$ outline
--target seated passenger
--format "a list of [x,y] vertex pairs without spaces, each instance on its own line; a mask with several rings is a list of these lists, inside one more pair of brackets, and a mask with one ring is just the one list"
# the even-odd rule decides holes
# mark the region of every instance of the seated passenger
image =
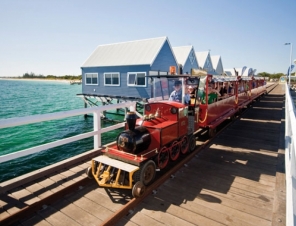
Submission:
[[191,86],[189,86],[187,92],[187,94],[185,96],[185,103],[190,104],[194,104],[195,96],[195,89]]
[[182,85],[181,81],[177,80],[176,80],[174,84],[174,90],[170,95],[169,100],[172,101],[182,102],[182,94],[181,83]]
[[231,83],[229,83],[228,90],[228,94],[229,94],[233,95],[234,93],[233,84]]
[[[216,101],[217,101],[219,95],[220,96],[221,96],[219,92],[215,89],[212,89],[212,84],[209,84],[207,90],[208,88],[208,104],[210,104]],[[202,103],[205,104],[206,100],[205,93],[202,98]]]
[[221,87],[219,92],[221,96],[225,96],[223,95],[227,94],[227,90],[226,85],[224,82],[222,87]]
[[193,98],[195,97],[195,89],[191,86],[188,87],[188,92],[190,97]]

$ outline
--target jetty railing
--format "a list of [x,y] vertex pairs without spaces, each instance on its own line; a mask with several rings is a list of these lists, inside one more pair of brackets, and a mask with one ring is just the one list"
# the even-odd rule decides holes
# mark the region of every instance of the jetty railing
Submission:
[[52,142],[23,150],[8,154],[0,156],[0,163],[15,159],[21,157],[39,152],[45,150],[59,146],[90,137],[94,136],[94,149],[98,149],[101,145],[101,136],[102,134],[112,130],[124,127],[124,122],[118,123],[109,127],[101,128],[101,116],[104,111],[114,110],[118,109],[134,107],[136,110],[136,102],[125,102],[117,104],[108,105],[96,107],[59,112],[46,114],[21,117],[5,119],[0,120],[0,129],[5,128],[18,126],[35,123],[66,118],[81,115],[93,114],[93,131],[85,133]]
[[285,158],[286,180],[286,225],[295,225],[296,221],[296,150],[295,145],[296,147],[295,139],[296,131],[295,106],[289,88],[286,83],[285,113]]

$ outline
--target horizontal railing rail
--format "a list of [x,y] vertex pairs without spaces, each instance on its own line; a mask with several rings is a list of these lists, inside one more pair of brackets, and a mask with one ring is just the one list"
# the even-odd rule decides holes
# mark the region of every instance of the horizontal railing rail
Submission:
[[101,145],[101,134],[120,128],[124,127],[124,121],[111,126],[103,128],[101,128],[101,114],[105,111],[120,109],[124,108],[124,109],[132,107],[136,110],[136,102],[123,102],[125,103],[114,104],[96,107],[81,109],[53,113],[20,117],[5,119],[0,119],[0,129],[18,126],[41,122],[66,118],[76,116],[89,114],[93,114],[93,131],[66,138],[52,142],[44,144],[30,148],[12,153],[0,156],[0,163],[15,159],[21,157],[39,152],[45,150],[59,146],[90,137],[94,136],[94,149],[98,149]]
[[285,157],[286,179],[286,225],[295,225],[296,221],[296,163],[296,150],[295,137],[296,131],[295,106],[289,88],[286,83],[285,113]]

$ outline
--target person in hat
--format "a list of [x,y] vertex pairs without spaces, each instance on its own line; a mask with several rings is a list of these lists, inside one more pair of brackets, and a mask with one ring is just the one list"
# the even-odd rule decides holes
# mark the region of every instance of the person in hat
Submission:
[[186,104],[190,104],[192,98],[194,101],[195,97],[195,87],[194,89],[191,85],[189,86],[188,87],[187,94],[186,94],[184,99]]
[[182,85],[181,81],[177,80],[176,80],[174,84],[174,90],[170,95],[169,100],[172,101],[182,102],[182,91],[181,86],[182,88],[181,83]]

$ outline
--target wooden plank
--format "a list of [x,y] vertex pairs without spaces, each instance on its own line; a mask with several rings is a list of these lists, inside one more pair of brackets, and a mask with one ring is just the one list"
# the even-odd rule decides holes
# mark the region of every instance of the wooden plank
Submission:
[[34,203],[39,201],[41,199],[35,196],[35,195],[31,193],[27,190],[22,188],[23,187],[18,187],[20,188],[17,188],[10,190],[11,197],[12,197],[28,205],[30,205]]
[[269,165],[276,165],[277,163],[277,153],[273,153],[259,152],[254,150],[234,149],[226,146],[216,145],[215,143],[210,146],[211,147],[206,149],[207,151],[206,153],[210,155],[216,155],[220,153],[224,156],[230,156],[233,158],[240,158],[245,159],[249,161],[253,161],[263,163],[265,163]]
[[[272,206],[269,202],[265,202],[259,198],[255,199],[248,199],[239,195],[234,195],[231,193],[227,193],[219,192],[219,187],[214,190],[204,187],[204,184],[199,184],[199,181],[195,182],[195,183],[191,181],[189,184],[186,180],[175,180],[170,183],[164,185],[166,190],[179,192],[180,194],[179,196],[185,199],[189,197],[192,199],[199,198],[211,202],[221,203],[221,205],[225,205],[238,210],[243,210],[243,211],[253,215],[267,219],[271,219],[271,212]],[[182,184],[187,188],[185,189],[177,188],[179,189],[173,188],[177,184]]]
[[38,210],[38,215],[44,219],[50,224],[56,226],[77,226],[81,225],[74,220],[65,214],[57,210],[50,206],[47,206],[47,207],[39,211]]
[[[205,206],[201,205],[196,202],[187,199],[183,199],[183,200],[179,198],[179,192],[167,190],[162,188],[154,197],[147,197],[148,204],[146,200],[145,203],[150,206],[144,206],[145,209],[150,209],[152,210],[160,208],[154,205],[160,205],[162,206],[173,205],[177,207],[185,209],[193,213],[193,223],[197,225],[210,225],[214,224],[231,225],[241,225],[248,226],[249,224],[238,219],[234,218],[227,214],[219,212]],[[154,201],[154,199],[161,200],[161,204]],[[165,210],[162,211],[166,212]]]
[[[154,226],[160,226],[164,225],[164,224],[155,219],[148,216],[140,211],[141,209],[142,208],[137,208],[133,211],[134,212],[127,217],[123,219],[125,221],[129,220],[127,221],[134,223],[134,225],[149,226],[153,225]],[[122,225],[119,223],[123,221],[121,220],[120,222],[116,224],[117,225]],[[126,224],[121,224],[124,225]]]
[[[20,176],[4,182],[0,184],[0,193],[3,193],[7,191],[22,185],[28,183],[33,180],[37,180],[37,179],[48,175],[54,173],[58,170],[60,170],[66,167],[69,167],[81,162],[82,161],[90,161],[92,157],[97,156],[100,152],[100,150],[91,150],[86,152],[70,158],[54,164],[34,171],[30,173]],[[88,159],[90,160],[85,160]]]
[[197,214],[191,210],[180,207],[176,205],[171,204],[166,200],[162,200],[157,198],[153,198],[152,200],[151,196],[149,199],[145,199],[144,203],[140,205],[145,207],[140,211],[143,213],[151,215],[151,211],[153,213],[158,212],[158,214],[152,217],[163,223],[170,225],[197,225],[195,224],[202,225],[222,225],[221,223],[214,221],[211,219]]
[[[276,164],[271,164],[268,162],[261,162],[258,160],[249,159],[248,157],[241,154],[237,155],[235,153],[232,155],[228,155],[226,151],[220,150],[215,151],[215,153],[212,152],[207,150],[200,155],[199,156],[200,159],[210,162],[219,163],[223,164],[224,163],[231,163],[236,166],[237,165],[241,166],[247,169],[258,169],[261,171],[265,170],[264,171],[266,174],[275,175],[276,169]],[[253,155],[255,154],[251,154],[249,155]]]
[[95,189],[90,191],[89,193],[85,194],[85,197],[102,206],[113,212],[117,211],[118,209],[122,207],[122,203],[114,203],[112,199],[109,197],[105,195],[104,195],[98,191],[96,191],[103,188],[97,188]]
[[25,185],[24,184],[24,188],[35,195],[39,198],[42,199],[47,197],[53,194],[53,192],[49,190],[45,189],[44,188],[44,187],[39,184],[38,181],[34,181],[32,182]]
[[[234,181],[235,180],[242,183],[251,185],[254,184],[258,187],[258,186],[262,186],[262,188],[266,188],[269,190],[273,190],[275,186],[275,178],[267,177],[264,173],[263,175],[259,173],[253,174],[253,172],[238,170],[237,171],[237,167],[233,164],[230,168],[226,165],[214,164],[210,164],[201,160],[198,160],[198,165],[191,161],[188,165],[189,167],[193,165],[195,166],[194,169],[195,170],[201,173],[207,173],[214,176],[218,174],[220,178],[224,178],[226,179],[230,176],[235,177]],[[187,169],[190,170],[191,168]]]
[[263,169],[259,167],[250,167],[247,165],[238,164],[229,162],[224,162],[226,161],[220,160],[215,162],[205,158],[199,158],[195,161],[200,164],[204,164],[208,167],[212,167],[217,169],[221,168],[226,170],[232,172],[232,175],[242,175],[247,178],[254,179],[252,180],[257,180],[260,178],[259,177],[264,180],[271,181],[271,182],[275,181],[275,171],[274,171]]
[[78,206],[73,204],[65,199],[63,199],[53,205],[51,206],[56,209],[57,209],[72,219],[76,222],[81,225],[97,225],[102,221],[96,217],[91,213],[88,212],[84,210]]
[[273,151],[264,150],[260,150],[260,152],[257,151],[259,150],[245,149],[241,148],[237,148],[229,146],[220,145],[215,143],[214,143],[209,147],[212,149],[221,149],[225,151],[231,152],[244,153],[254,153],[258,154],[259,158],[270,157],[276,157],[278,153],[272,152]]
[[3,212],[1,214],[2,219],[5,217],[3,216],[7,216],[6,212],[9,214],[7,215],[11,215],[17,212],[21,209],[27,206],[27,205],[22,202],[21,202],[9,194],[2,194],[0,200],[1,198],[2,207],[3,208],[1,208]]
[[103,221],[113,213],[112,211],[101,205],[89,199],[84,196],[86,193],[90,192],[90,189],[86,188],[85,188],[80,191],[67,198],[67,200],[78,206],[87,212],[91,213],[92,214],[102,221]]
[[11,215],[5,210],[6,209],[0,208],[0,222],[3,218],[4,219],[9,216]]
[[[253,215],[254,211],[251,211],[252,207],[245,209],[248,206],[242,205],[240,210],[236,209],[239,205],[239,203],[234,207],[228,203],[224,204],[227,200],[221,197],[212,196],[214,195],[209,196],[205,194],[199,194],[196,191],[195,194],[190,194],[187,190],[186,192],[179,192],[179,200],[188,200],[185,202],[191,201],[200,205],[208,208],[213,216],[216,211],[229,216],[229,219],[235,219],[238,221],[244,222],[246,224],[260,225],[261,226],[266,225],[270,225],[270,220],[263,219],[259,216]],[[161,195],[157,193],[157,197],[160,199],[166,199],[170,203],[170,194],[173,188],[173,185],[169,190],[171,191],[165,195]],[[188,185],[183,185],[186,186]]]
[[[206,193],[208,192],[212,193],[208,196],[210,197],[212,195],[217,196],[221,196],[224,198],[233,200],[239,203],[244,204],[258,208],[271,211],[273,207],[273,202],[272,204],[273,199],[268,199],[268,197],[262,195],[256,194],[255,194],[250,190],[251,191],[242,192],[241,190],[235,189],[232,187],[228,188],[230,189],[225,193],[218,190],[220,190],[217,186],[215,187],[209,186],[206,181],[196,180],[198,181],[191,182],[191,186],[188,186],[188,192],[192,191],[192,193],[196,192],[196,190],[203,191]],[[180,178],[174,178],[174,183],[187,185],[186,184],[186,179]],[[169,184],[163,184],[164,188],[162,189],[171,190],[171,188]],[[185,189],[176,189],[182,192],[186,192]],[[222,191],[226,189],[222,188]]]
[[124,218],[123,217],[120,221],[115,224],[115,226],[138,226],[138,224],[132,223],[134,222],[127,220],[129,219]]
[[45,220],[39,215],[35,214],[35,215],[27,219],[25,219],[20,222],[22,226],[30,226],[34,225],[41,226],[51,226],[51,224]]

